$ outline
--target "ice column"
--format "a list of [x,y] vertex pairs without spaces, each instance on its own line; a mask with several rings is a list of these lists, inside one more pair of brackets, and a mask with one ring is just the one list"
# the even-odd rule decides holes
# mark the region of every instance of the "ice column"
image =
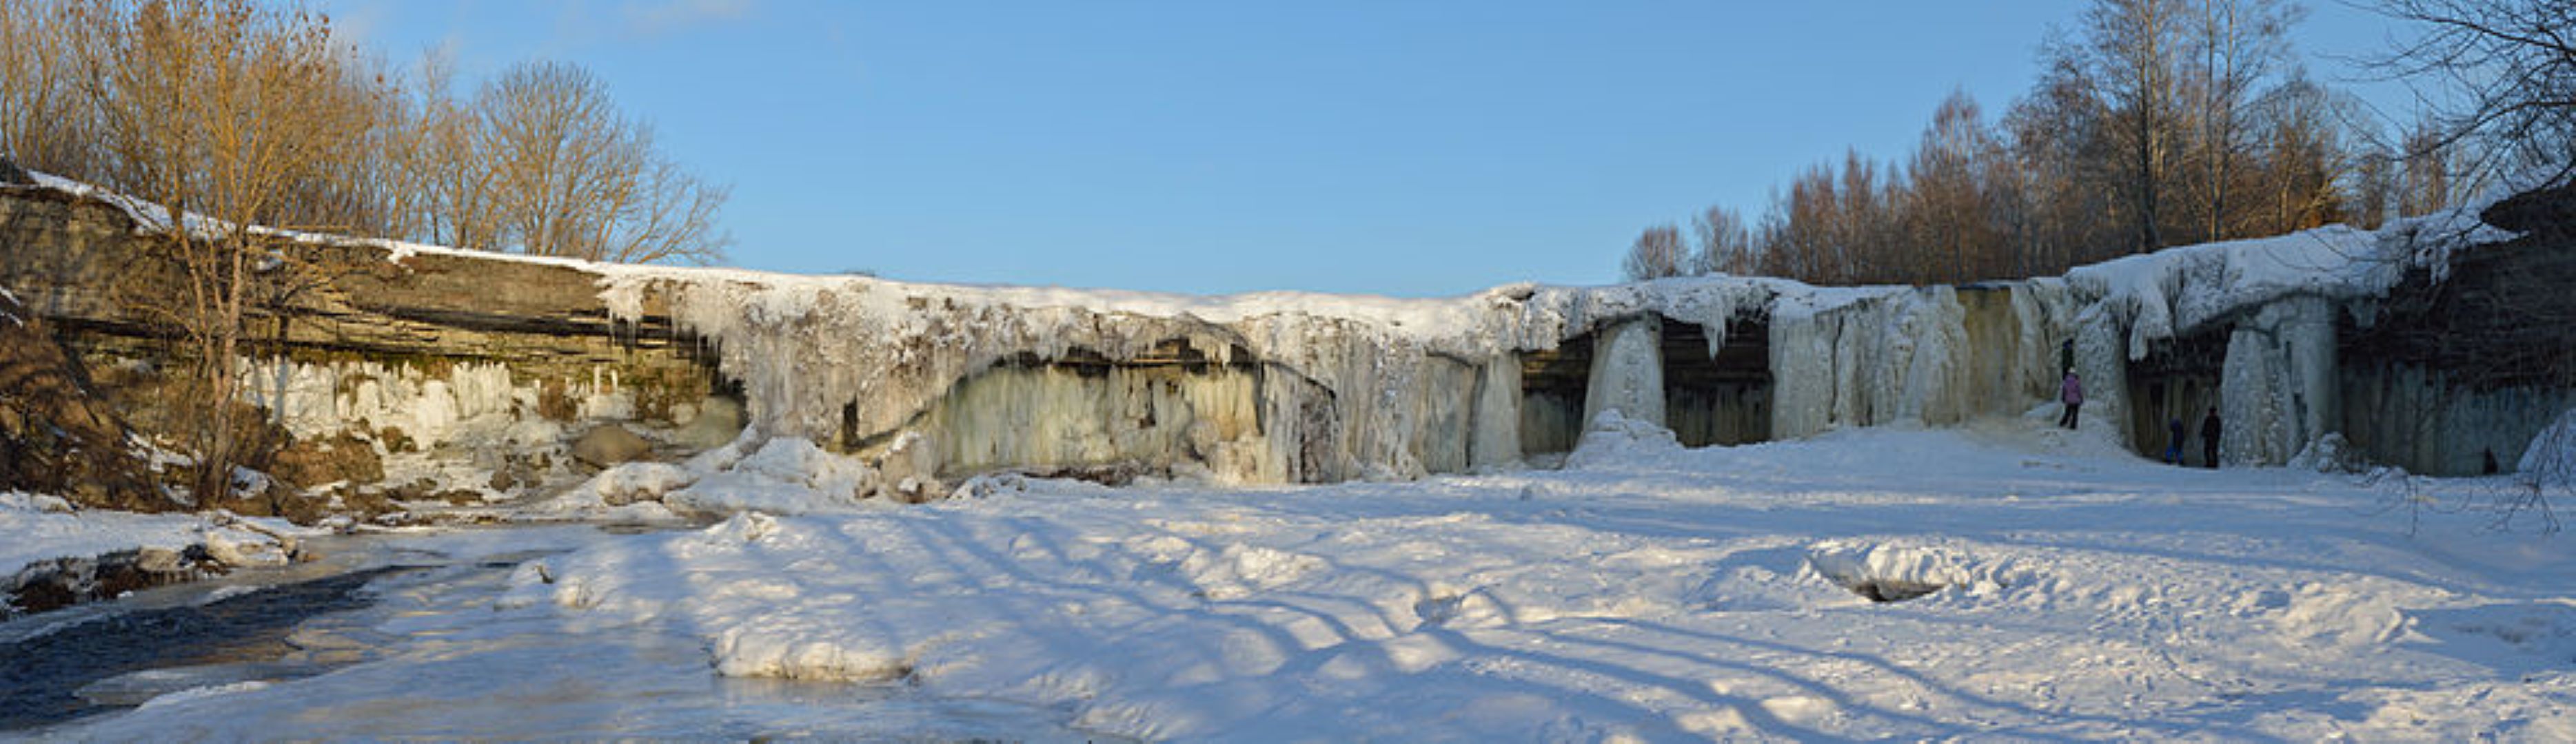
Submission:
[[2297,297],[2266,304],[2249,321],[2238,324],[2230,339],[2222,374],[2222,459],[2229,463],[2282,464],[2310,442],[2340,425],[2341,418],[2335,349],[2335,304],[2319,297]]
[[1660,317],[1649,315],[1618,322],[1601,330],[1592,357],[1584,408],[1584,420],[1587,426],[1604,410],[1619,409],[1626,418],[1663,425],[1665,421],[1665,405],[1662,373]]
[[1482,366],[1478,378],[1471,424],[1474,430],[1469,441],[1470,468],[1505,467],[1521,461],[1520,426],[1523,373],[1514,355],[1506,353],[1487,360]]

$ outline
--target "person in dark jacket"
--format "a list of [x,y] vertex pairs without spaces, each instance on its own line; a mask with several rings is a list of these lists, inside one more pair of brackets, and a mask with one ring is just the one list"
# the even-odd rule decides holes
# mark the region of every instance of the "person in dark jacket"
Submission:
[[2079,376],[2069,370],[2064,376],[2061,385],[2061,401],[2064,405],[2064,411],[2059,422],[2059,426],[2070,429],[2077,428],[2078,412],[2083,402],[2083,394]]
[[2201,436],[2203,440],[2204,460],[2206,467],[2215,469],[2218,465],[2220,446],[2221,422],[2216,408],[2211,406],[2201,425]]
[[2183,447],[2185,439],[2185,431],[2184,426],[2178,416],[2169,417],[2168,427],[2169,433],[2169,445],[2164,454],[2164,461],[2169,464],[2183,465]]

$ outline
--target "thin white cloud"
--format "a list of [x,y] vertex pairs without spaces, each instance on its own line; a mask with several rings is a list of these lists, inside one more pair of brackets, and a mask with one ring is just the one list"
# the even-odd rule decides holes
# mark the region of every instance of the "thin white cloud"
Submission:
[[329,31],[332,41],[343,49],[365,49],[378,42],[378,36],[394,10],[385,0],[360,0],[340,4],[328,13],[330,21]]
[[620,10],[628,34],[645,37],[658,36],[707,24],[738,20],[750,14],[753,8],[753,0],[640,0],[623,4]]

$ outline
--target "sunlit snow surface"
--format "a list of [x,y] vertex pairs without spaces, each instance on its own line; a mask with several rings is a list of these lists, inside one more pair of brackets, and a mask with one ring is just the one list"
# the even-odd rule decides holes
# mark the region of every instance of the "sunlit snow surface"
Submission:
[[[1947,430],[1867,429],[1754,447],[1680,450],[1645,427],[1596,431],[1566,469],[1385,484],[1238,490],[1174,486],[1114,490],[1066,482],[984,482],[985,496],[923,506],[741,515],[706,529],[531,541],[572,550],[424,592],[390,579],[368,621],[391,641],[377,658],[317,677],[195,690],[44,735],[68,738],[727,736],[944,737],[1472,741],[2010,737],[2054,739],[2576,740],[2576,551],[2526,524],[2496,533],[2488,511],[2449,511],[2510,487],[2510,479],[2421,481],[2420,503],[2404,499],[2406,480],[2273,469],[2186,470],[2137,461],[2096,432],[2063,432],[2036,418]],[[1945,586],[1911,602],[1873,603],[1846,586]],[[2410,537],[2410,502],[2426,506]]]

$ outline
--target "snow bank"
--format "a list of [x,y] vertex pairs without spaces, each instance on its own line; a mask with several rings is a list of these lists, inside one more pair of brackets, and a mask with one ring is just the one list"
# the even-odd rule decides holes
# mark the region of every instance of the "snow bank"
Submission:
[[246,519],[219,512],[202,515],[150,514],[79,510],[58,496],[0,491],[0,534],[9,536],[0,542],[0,599],[9,599],[20,587],[46,581],[84,595],[98,587],[91,581],[106,557],[131,557],[143,571],[177,575],[190,569],[181,556],[191,548],[202,548],[207,556],[224,567],[279,566],[292,561],[299,540],[317,533],[276,519]]
[[221,544],[246,562],[232,565],[255,565],[285,556],[279,536],[308,533],[281,520],[242,520],[237,518],[178,514],[135,514],[119,512],[75,510],[66,500],[56,496],[0,490],[0,533],[10,536],[0,543],[0,569],[10,570],[49,559],[91,557],[145,548],[174,551],[201,544]]
[[1589,431],[1576,468],[1400,483],[1262,490],[1124,489],[1020,478],[968,498],[914,508],[782,516],[743,514],[698,532],[633,536],[559,557],[522,572],[510,594],[595,628],[648,620],[694,629],[720,674],[901,684],[907,690],[1056,708],[1088,732],[1152,739],[1477,740],[1539,736],[1575,739],[1911,739],[1999,729],[2037,738],[2558,738],[2575,732],[2576,672],[2564,663],[2576,611],[2567,544],[2494,538],[2479,515],[2432,515],[2418,534],[2365,508],[2381,496],[2346,475],[2164,467],[2064,443],[2044,422],[2000,422],[1962,430],[1868,429],[1755,446],[1682,450],[1659,429],[1608,413]]

